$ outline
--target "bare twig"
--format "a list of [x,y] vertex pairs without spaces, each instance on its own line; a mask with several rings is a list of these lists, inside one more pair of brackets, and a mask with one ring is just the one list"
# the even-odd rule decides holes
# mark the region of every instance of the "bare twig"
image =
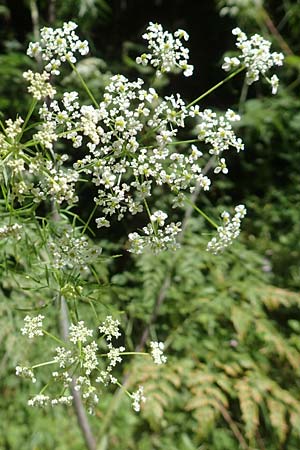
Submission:
[[221,413],[224,419],[228,424],[232,432],[238,441],[240,445],[241,448],[245,450],[250,450],[250,448],[247,443],[236,424],[232,419],[229,413],[226,408],[225,408],[221,402],[218,402],[218,406]]
[[267,11],[263,8],[262,13],[264,21],[267,27],[273,36],[275,37],[279,44],[282,50],[288,55],[293,55],[294,53],[291,49],[288,44],[282,36],[275,25]]
[[56,19],[56,0],[49,0],[48,7],[48,20],[51,25],[54,24],[54,23]]
[[[92,432],[82,400],[79,392],[75,388],[76,382],[76,378],[72,377],[71,390],[73,398],[73,403],[79,427],[80,427],[86,446],[87,450],[96,450],[96,442]],[[60,307],[60,325],[62,338],[66,341],[68,340],[69,332],[69,325],[68,310],[66,302],[63,296],[60,299],[61,304]]]

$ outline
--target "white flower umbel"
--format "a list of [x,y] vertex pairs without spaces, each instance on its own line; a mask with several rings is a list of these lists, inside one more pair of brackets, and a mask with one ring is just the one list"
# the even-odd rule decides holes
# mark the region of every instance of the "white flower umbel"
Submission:
[[151,351],[151,355],[153,359],[154,363],[159,365],[164,364],[167,362],[167,358],[163,353],[164,348],[164,344],[163,342],[159,342],[153,341],[151,342],[150,343]]
[[28,92],[32,94],[33,98],[40,100],[47,97],[53,98],[56,93],[55,89],[49,82],[50,78],[50,74],[45,71],[41,73],[35,73],[30,70],[23,73],[23,76],[30,84],[28,88]]
[[27,52],[30,57],[36,57],[40,54],[42,59],[46,64],[45,70],[54,75],[59,75],[60,71],[60,67],[62,62],[68,61],[74,64],[76,60],[75,54],[78,52],[82,55],[86,55],[89,51],[88,41],[81,41],[74,31],[77,27],[76,23],[69,21],[71,22],[64,23],[61,28],[54,29],[49,27],[45,27],[41,29],[41,37],[40,42],[30,43]]
[[[240,30],[240,28],[234,28],[231,33],[237,37],[236,46],[241,51],[241,55],[232,58],[228,57],[225,57],[222,67],[225,71],[229,71],[240,66],[244,66],[246,69],[246,79],[248,84],[250,85],[259,79],[260,74],[261,75],[265,76],[266,80],[272,85],[272,93],[274,94],[277,92],[278,80],[273,78],[273,83],[265,74],[274,66],[280,66],[283,64],[284,54],[270,51],[271,43],[258,34],[254,35],[249,39],[245,33]],[[276,90],[274,86],[276,80]]]
[[87,340],[87,338],[92,336],[93,334],[93,330],[89,329],[84,325],[84,321],[80,321],[75,325],[76,324],[71,324],[69,330],[69,340],[75,344],[79,342],[84,344]]
[[[130,246],[129,251],[136,254],[140,254],[147,248],[154,252],[156,255],[162,251],[169,250],[175,251],[179,246],[176,240],[177,236],[181,231],[181,222],[173,223],[169,224],[164,227],[164,220],[162,225],[162,219],[160,219],[160,222],[154,222],[154,225],[152,222],[142,229],[145,235],[140,235],[136,232],[128,234]],[[155,225],[155,224],[157,224],[157,230]]]
[[43,336],[43,332],[42,329],[44,316],[43,315],[39,315],[35,317],[31,317],[27,315],[24,319],[24,323],[25,323],[23,328],[21,328],[21,333],[24,335],[28,336],[29,340],[37,336]]
[[72,355],[72,351],[70,350],[68,350],[63,347],[56,347],[55,352],[56,350],[56,354],[53,359],[58,364],[60,368],[65,368],[70,365],[71,366],[75,361],[74,355],[73,357]]
[[210,145],[209,153],[218,156],[223,152],[231,147],[235,148],[237,152],[238,152],[244,149],[244,145],[241,139],[236,137],[232,124],[240,120],[240,116],[233,111],[228,109],[225,115],[219,115],[211,110],[206,108],[204,111],[199,113],[200,123],[198,126],[198,139]]
[[235,215],[231,218],[230,214],[225,210],[221,215],[223,225],[218,227],[217,232],[218,232],[218,236],[211,239],[207,246],[207,250],[215,254],[222,252],[225,248],[232,244],[233,241],[237,238],[240,233],[241,220],[245,217],[247,211],[244,205],[239,205],[235,207]]
[[82,356],[83,360],[82,365],[84,369],[87,376],[90,375],[93,370],[97,367],[99,363],[98,362],[97,355],[98,347],[95,341],[94,341],[82,348]]
[[193,65],[188,64],[189,56],[189,50],[182,45],[182,40],[188,41],[189,35],[183,30],[179,29],[173,34],[163,29],[162,25],[150,22],[149,26],[147,28],[147,32],[143,36],[144,39],[148,41],[148,45],[149,53],[145,53],[135,59],[137,63],[145,66],[149,64],[155,68],[157,76],[167,72],[174,72],[181,70],[185,76],[191,76],[193,73]]
[[24,366],[16,366],[16,375],[19,376],[30,379],[33,382],[31,383],[36,383],[36,379],[33,371],[31,368]]
[[100,333],[105,335],[106,340],[111,341],[113,337],[117,339],[121,334],[119,331],[119,327],[120,323],[118,320],[114,320],[111,316],[107,316],[105,320],[99,327],[99,329]]
[[137,412],[139,412],[141,408],[141,403],[143,403],[146,401],[146,397],[144,395],[144,390],[143,386],[139,386],[138,390],[137,391],[132,393],[131,396],[131,397],[133,400],[132,405],[133,409]]
[[101,252],[101,248],[98,246],[91,245],[86,236],[76,236],[74,230],[67,228],[63,228],[60,232],[61,236],[49,242],[48,246],[53,260],[53,267],[57,269],[72,269],[76,267],[80,270],[88,270],[88,265],[95,261],[99,256]]
[[50,403],[50,397],[46,395],[40,394],[37,395],[32,398],[33,399],[28,400],[28,405],[31,406],[45,407],[46,406]]

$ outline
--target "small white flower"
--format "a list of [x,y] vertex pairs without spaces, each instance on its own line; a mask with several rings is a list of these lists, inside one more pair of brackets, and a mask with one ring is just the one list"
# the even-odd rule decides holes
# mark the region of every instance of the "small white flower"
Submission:
[[275,74],[271,77],[270,82],[270,83],[272,87],[272,94],[275,95],[277,93],[279,84],[279,78]]
[[97,228],[106,227],[110,227],[110,223],[106,218],[102,217],[96,219]]
[[168,217],[167,214],[162,211],[158,210],[160,211],[157,211],[151,215],[150,220],[153,222],[157,222],[158,226],[163,226],[167,217]]
[[220,158],[218,166],[214,169],[214,173],[217,173],[215,174],[222,172],[223,174],[227,174],[228,172],[227,165],[226,167],[226,162],[224,158]]

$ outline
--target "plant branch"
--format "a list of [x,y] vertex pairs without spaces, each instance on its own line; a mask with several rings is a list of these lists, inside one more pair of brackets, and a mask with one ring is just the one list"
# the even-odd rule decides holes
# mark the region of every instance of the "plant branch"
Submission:
[[[93,435],[82,400],[79,392],[75,388],[76,383],[76,379],[73,375],[71,386],[71,390],[73,398],[73,403],[79,427],[80,427],[85,442],[87,450],[96,450],[96,441]],[[60,298],[60,322],[61,332],[62,338],[66,341],[68,340],[69,332],[69,322],[67,305],[65,300],[62,295]]]
[[282,36],[275,25],[267,11],[266,11],[263,7],[262,12],[263,19],[267,27],[273,36],[275,37],[279,44],[282,50],[288,55],[293,55],[294,53],[291,49],[288,44]]
[[218,406],[221,413],[224,419],[228,424],[232,432],[238,441],[240,445],[240,447],[244,450],[250,450],[250,449],[247,443],[244,438],[235,422],[232,419],[229,413],[226,408],[225,408],[221,402],[218,402]]

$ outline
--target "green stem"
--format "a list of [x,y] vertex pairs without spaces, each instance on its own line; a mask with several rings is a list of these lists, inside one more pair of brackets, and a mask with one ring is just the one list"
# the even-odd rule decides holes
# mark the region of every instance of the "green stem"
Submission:
[[56,364],[58,362],[54,360],[51,361],[49,361],[35,365],[31,367],[31,369],[35,369],[36,368],[41,367],[52,364]]
[[247,83],[247,82],[246,78],[245,78],[242,89],[239,101],[238,111],[240,115],[244,109],[244,107],[247,97],[249,86]]
[[84,235],[85,232],[89,226],[90,223],[95,213],[98,206],[98,204],[96,203],[93,209],[88,218],[87,222],[86,222],[81,234]]
[[170,145],[174,145],[185,144],[189,144],[193,143],[202,142],[201,140],[197,139],[192,139],[188,140],[178,141],[173,141],[167,144]]
[[42,331],[44,332],[42,333],[48,336],[60,344],[64,346],[65,346],[65,342],[61,340],[47,331],[43,329]]
[[35,108],[37,103],[37,99],[33,99],[32,103],[31,104],[26,117],[24,121],[18,142],[19,142],[23,134],[29,120]]
[[131,394],[120,382],[116,381],[116,383],[121,389],[122,390],[131,398],[132,397]]
[[96,100],[89,88],[82,77],[75,65],[69,61],[69,63],[72,68],[78,77],[83,87],[92,101],[96,107],[97,109],[99,106],[99,105]]
[[5,128],[3,123],[0,119],[0,126],[5,134],[6,134]]
[[194,210],[198,212],[203,217],[212,225],[216,228],[218,228],[218,225],[211,219],[199,208],[190,200],[186,197],[186,201],[192,206]]
[[145,206],[145,208],[149,217],[150,222],[153,230],[154,234],[157,235],[157,229],[154,223],[151,219],[151,213],[146,199],[144,197],[143,201]]
[[235,77],[238,74],[243,71],[245,67],[243,66],[242,66],[230,74],[224,79],[208,90],[186,106],[189,108],[195,104],[217,89],[228,81]]

